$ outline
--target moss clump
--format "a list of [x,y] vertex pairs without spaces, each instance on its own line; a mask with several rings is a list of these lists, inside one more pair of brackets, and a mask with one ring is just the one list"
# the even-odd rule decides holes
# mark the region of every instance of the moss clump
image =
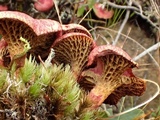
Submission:
[[43,63],[37,64],[34,59],[30,55],[29,59],[26,58],[24,66],[17,70],[13,72],[8,71],[4,69],[1,69],[0,76],[0,93],[1,91],[0,100],[0,118],[3,119],[41,119],[45,120],[52,119],[60,119],[64,120],[73,119],[77,119],[86,120],[93,119],[97,111],[89,109],[89,105],[86,99],[86,94],[79,86],[71,70],[69,65],[64,66],[62,65],[57,66],[56,64],[47,66],[48,63]]

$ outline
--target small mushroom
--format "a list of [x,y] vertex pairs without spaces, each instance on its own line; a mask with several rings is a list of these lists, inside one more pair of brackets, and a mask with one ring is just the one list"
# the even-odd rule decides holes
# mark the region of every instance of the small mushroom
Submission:
[[[99,46],[94,48],[89,55],[88,60],[88,67],[91,66],[90,68],[82,72],[81,77],[80,83],[83,88],[89,90],[88,99],[93,105],[93,107],[97,107],[101,105],[104,102],[115,105],[122,96],[129,95],[135,95],[139,96],[143,94],[145,90],[145,81],[139,78],[135,77],[131,71],[133,67],[137,67],[137,64],[133,61],[131,59],[129,55],[124,51],[121,48],[110,45],[102,45],[104,46]],[[94,67],[92,67],[92,64],[94,64]],[[88,86],[89,83],[89,88]]]
[[0,5],[0,11],[7,11],[8,10],[8,6],[6,5]]
[[53,0],[33,0],[35,1],[34,5],[35,9],[36,9],[41,12],[46,12],[50,10],[51,9],[53,9],[51,8],[55,5],[54,4]]
[[108,19],[112,18],[114,14],[113,10],[108,10],[102,6],[104,6],[104,5],[99,3],[95,3],[93,7],[94,12],[97,17],[101,19]]
[[92,38],[87,35],[83,33],[70,32],[70,33],[65,34],[57,39],[52,46],[55,51],[55,56],[53,60],[53,62],[56,62],[58,64],[68,64],[70,65],[72,70],[76,77],[77,78],[78,78],[80,73],[84,70],[87,64],[88,58],[87,60],[89,53],[90,55],[91,50],[95,47],[95,44]]

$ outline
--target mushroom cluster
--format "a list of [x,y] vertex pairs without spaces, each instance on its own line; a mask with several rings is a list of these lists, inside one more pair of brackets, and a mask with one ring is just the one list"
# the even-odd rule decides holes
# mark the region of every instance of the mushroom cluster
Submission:
[[133,61],[132,60],[128,54],[120,48],[115,46],[109,45],[96,46],[92,38],[89,37],[84,34],[74,33],[69,33],[71,34],[67,34],[56,40],[52,47],[55,51],[55,56],[53,60],[57,63],[60,64],[69,64],[71,67],[72,71],[77,79],[77,81],[84,90],[89,92],[88,93],[87,98],[90,103],[92,103],[92,107],[95,108],[99,107],[102,103],[106,103],[112,105],[116,105],[119,100],[123,97],[127,95],[132,96],[141,96],[144,92],[146,88],[144,80],[135,76],[132,72],[132,68],[139,66]]
[[[0,33],[3,39],[0,42],[0,55],[1,53],[0,61],[0,65],[4,67],[11,66],[12,61],[16,61],[16,63],[20,65],[17,67],[23,66],[23,64],[17,62],[24,61],[25,57],[31,54],[39,61],[39,55],[43,61],[45,60],[49,54],[51,48],[53,48],[55,52],[55,56],[52,61],[53,64],[61,64],[65,65],[69,64],[74,75],[81,88],[85,90],[87,94],[87,100],[91,103],[93,108],[97,108],[99,106],[103,103],[114,105],[124,96],[128,95],[131,96],[139,96],[143,94],[146,88],[144,80],[135,76],[132,72],[132,68],[137,67],[137,63],[135,63],[127,53],[120,48],[112,45],[107,45],[97,46],[88,30],[81,26],[82,25],[74,24],[62,25],[54,20],[44,19],[35,19],[23,13],[12,11],[5,11],[0,13]],[[30,49],[24,54],[22,54],[24,50],[26,43],[19,38],[23,37],[30,45]],[[10,60],[4,59],[6,57]],[[2,52],[6,50],[8,52]]]

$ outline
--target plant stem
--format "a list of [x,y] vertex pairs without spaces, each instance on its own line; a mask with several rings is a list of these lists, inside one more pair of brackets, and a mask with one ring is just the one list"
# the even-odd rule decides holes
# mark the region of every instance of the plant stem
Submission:
[[136,61],[150,52],[155,50],[159,48],[160,46],[160,42],[158,42],[158,43],[150,47],[141,53],[137,56],[132,59],[135,61]]
[[125,5],[121,6],[123,5],[118,5],[112,2],[106,1],[106,4],[112,7],[120,9],[125,9],[129,10],[140,11],[138,8],[131,6],[123,6]]

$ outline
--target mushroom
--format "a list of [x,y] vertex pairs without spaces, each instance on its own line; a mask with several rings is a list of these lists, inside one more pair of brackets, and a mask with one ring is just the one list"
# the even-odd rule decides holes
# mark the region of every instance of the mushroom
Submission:
[[0,11],[7,11],[8,10],[8,6],[6,5],[0,5]]
[[[127,53],[120,48],[115,46],[109,45],[105,45],[101,46],[98,46],[93,49],[89,55],[88,60],[88,64],[86,65],[91,67],[86,70],[82,72],[81,77],[80,83],[83,88],[91,92],[87,95],[88,100],[92,103],[92,107],[96,107],[100,106],[103,102],[105,102],[109,104],[116,104],[120,98],[126,95],[131,95],[131,96],[135,95],[139,96],[143,94],[145,90],[145,81],[139,78],[134,76],[132,72],[132,68],[137,67],[137,63],[134,62]],[[91,66],[94,64],[94,67]]]
[[50,10],[54,5],[54,4],[53,0],[33,0],[35,1],[34,5],[35,9],[36,9],[41,12],[46,12]]
[[42,19],[34,19],[28,15],[20,12],[12,11],[2,11],[4,12],[0,12],[0,33],[3,37],[6,42],[7,42],[8,46],[8,51],[12,60],[16,57],[14,56],[21,55],[23,52],[25,43],[20,40],[21,37],[25,39],[30,43],[31,47],[30,51],[28,52],[38,58],[37,56],[40,55],[43,60],[46,59],[49,53],[51,45],[52,45],[55,39],[62,35],[62,30],[61,25],[57,22],[52,20]]
[[113,10],[106,10],[108,9],[104,8],[104,5],[99,3],[95,3],[93,7],[94,12],[97,17],[101,19],[108,19],[112,18],[114,14]]
[[95,43],[92,38],[88,35],[88,32],[85,33],[87,34],[76,32],[70,32],[66,34],[65,34],[57,39],[52,46],[55,51],[55,56],[53,60],[53,62],[56,62],[57,64],[61,64],[63,63],[64,65],[68,64],[70,65],[72,70],[75,75],[76,78],[78,78],[80,74],[85,68],[87,64],[88,58],[87,60],[89,53],[90,55],[91,50],[95,47]]

